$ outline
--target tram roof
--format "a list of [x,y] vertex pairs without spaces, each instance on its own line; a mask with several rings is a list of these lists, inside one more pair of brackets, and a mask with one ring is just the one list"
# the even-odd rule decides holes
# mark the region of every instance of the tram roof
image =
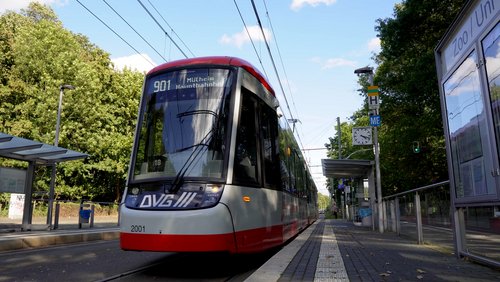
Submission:
[[78,152],[60,147],[54,146],[31,140],[18,137],[0,132],[0,157],[14,159],[24,161],[32,161],[38,164],[49,164],[85,158],[89,156],[88,154]]
[[241,67],[246,70],[259,80],[273,96],[276,96],[274,90],[266,79],[259,70],[250,63],[242,59],[234,57],[224,56],[210,56],[206,57],[189,58],[173,61],[165,63],[155,67],[146,74],[148,75],[160,71],[167,69],[185,66],[206,65],[215,65],[232,66]]

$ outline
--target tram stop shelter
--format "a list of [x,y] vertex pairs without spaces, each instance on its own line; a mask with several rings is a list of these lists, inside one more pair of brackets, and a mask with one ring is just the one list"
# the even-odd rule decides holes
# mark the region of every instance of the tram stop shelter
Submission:
[[[350,178],[357,179],[358,188],[354,187],[354,190],[358,192],[354,194],[357,199],[362,199],[366,198],[363,192],[359,192],[364,190],[364,180],[368,178],[368,183],[369,205],[372,210],[375,211],[375,190],[374,163],[376,163],[372,160],[362,160],[340,159],[322,159],[322,163],[323,175],[328,178]],[[371,225],[374,228],[373,216],[372,215]],[[336,190],[336,187],[331,188]]]
[[[36,166],[51,166],[54,170],[57,163],[85,158],[90,155],[78,152],[60,147],[54,146],[31,140],[18,137],[0,132],[0,157],[18,160],[28,162],[28,169],[24,172],[25,176],[24,187],[23,191],[16,191],[16,187],[8,187],[12,185],[3,185],[4,181],[7,182],[7,179],[1,179],[0,184],[0,192],[12,192],[16,193],[23,192],[25,196],[24,203],[22,225],[22,230],[27,230],[31,229],[32,215],[32,192],[34,177],[34,171]],[[49,205],[51,205],[53,200],[53,191],[49,199]],[[6,174],[0,173],[0,178],[7,178]]]

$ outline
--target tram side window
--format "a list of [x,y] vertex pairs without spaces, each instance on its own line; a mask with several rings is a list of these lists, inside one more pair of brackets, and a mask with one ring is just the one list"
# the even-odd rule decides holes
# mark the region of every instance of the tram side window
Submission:
[[234,182],[237,184],[242,184],[254,186],[258,184],[257,149],[256,115],[256,103],[248,94],[243,93],[242,97],[241,108],[238,127],[236,141],[236,148],[234,164]]
[[304,170],[302,160],[299,155],[297,151],[294,151],[294,157],[295,155],[294,162],[296,179],[295,180],[296,193],[297,193],[299,197],[301,197],[305,196],[305,189],[304,174]]
[[281,178],[280,178],[282,189],[287,192],[291,192],[291,187],[290,154],[289,143],[287,140],[288,135],[287,132],[287,127],[285,119],[283,115],[279,120],[279,135],[278,133],[279,140],[279,144],[280,174]]
[[261,108],[260,133],[263,150],[264,170],[264,186],[272,188],[279,188],[280,175],[278,155],[279,153],[279,145],[277,137],[277,122],[276,113],[269,107],[267,105],[261,104]]

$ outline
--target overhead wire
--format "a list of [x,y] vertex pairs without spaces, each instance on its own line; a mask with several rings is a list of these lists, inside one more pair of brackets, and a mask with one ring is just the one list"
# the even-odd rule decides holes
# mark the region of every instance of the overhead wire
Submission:
[[106,0],[103,0],[104,3],[118,16],[136,33],[139,37],[155,51],[165,62],[169,62],[168,61],[167,59],[163,57],[163,55],[154,48],[141,34],[128,23],[128,21],[123,18]]
[[[298,115],[298,111],[293,98],[293,94],[290,85],[285,66],[282,57],[280,50],[276,33],[272,24],[268,9],[267,8],[266,2],[267,1],[263,0],[264,7],[266,12],[266,15],[268,19],[269,25],[274,38],[274,40],[282,68],[283,74],[284,74],[286,83],[288,87],[289,94],[291,98],[292,102],[292,104],[296,113],[296,120],[300,120],[300,119]],[[299,141],[302,143],[299,131],[297,131],[297,136],[299,137]]]
[[[293,106],[298,116],[298,111],[295,105],[294,99],[293,98],[293,94],[290,85],[285,66],[284,65],[277,38],[276,33],[272,24],[270,15],[269,14],[265,0],[263,0],[263,3],[266,11],[266,15],[268,19],[270,28],[274,38],[274,40],[278,54],[282,68],[282,70],[285,76],[285,81],[286,81],[291,98]],[[296,118],[300,120],[298,117]]]
[[251,36],[245,21],[244,19],[237,3],[236,0],[233,0],[234,3],[241,19],[243,23],[245,30],[246,31],[252,45],[263,71],[266,78],[269,79],[267,73],[263,64],[260,56],[255,45],[253,40]]
[[271,50],[264,32],[260,17],[256,8],[254,0],[251,0],[251,1],[255,15],[265,43],[272,64],[276,75],[278,80],[278,83],[282,92],[283,93],[286,104],[292,120],[293,119],[294,119],[284,90],[279,74],[277,70],[276,64],[273,57]]
[[91,14],[104,25],[118,37],[131,48],[139,55],[141,56],[154,67],[157,65],[152,62],[152,61],[141,53],[127,41],[121,36],[113,29],[101,19],[94,13],[82,3],[78,0],[76,0],[79,4]]
[[[254,0],[251,0],[252,6],[259,26],[270,58],[275,73],[277,77],[278,83],[283,94],[287,108],[290,114],[290,118],[291,120],[295,120],[293,116],[293,114],[290,108],[290,106],[280,78],[279,73],[277,69],[276,64],[274,59],[268,42],[264,32],[263,28]],[[302,148],[303,146],[302,141],[300,137],[300,134],[297,134],[298,139],[300,144]]]
[[160,28],[164,33],[164,34],[168,36],[171,41],[176,47],[184,56],[185,58],[189,58],[188,57],[186,54],[175,41],[165,30],[161,24],[158,21],[151,13],[147,7],[143,4],[141,0],[137,0],[139,3],[148,14]]
[[190,49],[187,45],[180,37],[170,25],[157,9],[150,0],[147,0],[148,2],[153,8],[156,12],[162,19],[170,29],[173,34],[175,34],[175,35],[189,52],[194,58],[195,56],[195,55]]

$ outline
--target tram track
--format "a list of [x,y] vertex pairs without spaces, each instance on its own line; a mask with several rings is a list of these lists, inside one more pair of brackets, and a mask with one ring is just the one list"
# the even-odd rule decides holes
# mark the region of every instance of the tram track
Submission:
[[183,253],[173,254],[159,261],[106,277],[95,281],[97,282],[114,281],[131,281],[172,280],[219,281],[237,282],[243,281],[254,272],[273,255],[276,253],[276,249],[272,252],[266,252],[261,254],[239,255],[235,255],[216,253]]
[[107,277],[103,279],[97,280],[94,282],[100,282],[113,281],[130,276],[144,271],[148,269],[150,269],[158,265],[162,264],[162,262],[159,262],[157,263],[141,267],[133,270],[127,271],[122,273]]

